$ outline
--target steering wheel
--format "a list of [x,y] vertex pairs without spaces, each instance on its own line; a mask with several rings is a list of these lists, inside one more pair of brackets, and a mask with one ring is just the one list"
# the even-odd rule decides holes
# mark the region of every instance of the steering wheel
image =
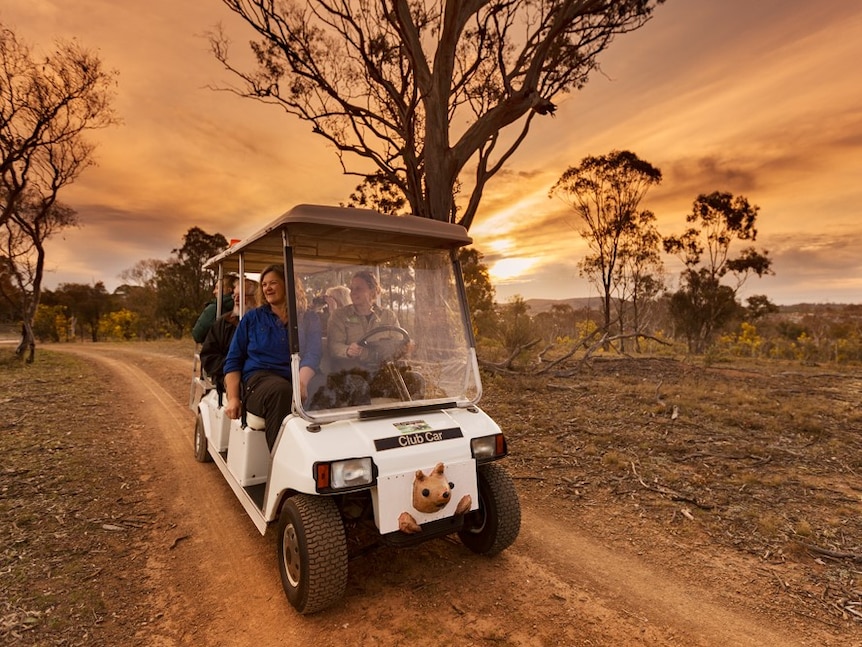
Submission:
[[[373,360],[381,364],[398,359],[402,354],[411,340],[408,332],[399,326],[389,325],[384,325],[371,330],[355,343],[367,349]],[[374,338],[386,333],[396,333],[398,338],[389,337],[381,339]]]

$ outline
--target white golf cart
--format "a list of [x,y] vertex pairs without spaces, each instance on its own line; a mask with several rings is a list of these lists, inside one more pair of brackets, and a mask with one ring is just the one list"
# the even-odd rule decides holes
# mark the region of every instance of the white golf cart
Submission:
[[247,413],[238,421],[225,417],[222,392],[195,364],[190,406],[197,414],[194,436],[195,457],[201,462],[214,461],[262,535],[278,520],[278,562],[283,586],[290,603],[301,613],[313,613],[342,598],[348,573],[348,543],[407,545],[455,533],[466,547],[479,554],[494,555],[513,544],[520,530],[520,504],[511,478],[496,461],[507,455],[506,441],[498,425],[476,405],[482,392],[473,337],[457,250],[472,242],[463,226],[423,218],[386,216],[367,210],[300,205],[205,264],[222,276],[255,277],[267,264],[284,264],[291,322],[297,320],[296,286],[303,285],[309,307],[315,307],[327,287],[348,285],[356,271],[374,272],[382,287],[381,306],[395,312],[399,325],[372,329],[361,342],[372,362],[373,383],[388,383],[391,388],[364,392],[357,401],[355,382],[370,376],[357,370],[337,370],[335,358],[327,357],[325,338],[319,390],[302,402],[299,391],[299,347],[296,327],[289,331],[294,389],[293,413],[286,417],[270,453],[260,418]]

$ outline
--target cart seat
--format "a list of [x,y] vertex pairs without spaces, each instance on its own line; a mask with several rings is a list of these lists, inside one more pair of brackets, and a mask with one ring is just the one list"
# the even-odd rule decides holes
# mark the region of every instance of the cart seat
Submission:
[[257,431],[261,431],[265,430],[265,419],[262,417],[252,413],[247,410],[245,414],[246,422],[246,427]]

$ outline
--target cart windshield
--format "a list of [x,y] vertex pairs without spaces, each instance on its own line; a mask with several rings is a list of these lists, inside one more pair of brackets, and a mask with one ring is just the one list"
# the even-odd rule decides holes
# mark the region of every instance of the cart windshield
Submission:
[[305,293],[296,300],[300,309],[303,304],[321,320],[323,354],[318,371],[309,387],[308,397],[301,403],[300,412],[309,419],[333,419],[353,415],[372,415],[389,410],[422,406],[465,406],[478,400],[481,389],[460,278],[450,250],[424,250],[386,254],[385,260],[363,263],[297,258],[294,264],[295,284]]
[[[254,279],[269,264],[284,264],[299,331],[298,337],[291,337],[295,410],[308,420],[322,422],[344,418],[386,415],[388,410],[471,406],[481,397],[481,385],[460,268],[455,259],[458,249],[472,242],[463,226],[424,218],[388,216],[368,210],[299,204],[254,234],[206,262],[205,267],[222,275],[250,276]],[[316,371],[306,394],[300,394],[300,370],[312,362]],[[310,327],[321,332],[322,339],[302,339]]]

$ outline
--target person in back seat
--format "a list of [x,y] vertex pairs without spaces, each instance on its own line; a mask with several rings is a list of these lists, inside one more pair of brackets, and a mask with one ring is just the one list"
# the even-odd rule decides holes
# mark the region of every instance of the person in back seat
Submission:
[[[234,334],[240,318],[241,287],[244,283],[238,280],[233,287],[233,309],[218,319],[210,329],[205,338],[199,353],[202,368],[206,376],[212,378],[220,397],[224,390],[224,363]],[[258,283],[250,279],[244,279],[245,293],[245,313],[257,306],[257,297]]]
[[[234,420],[242,415],[241,385],[244,388],[244,404],[247,411],[265,419],[265,430],[268,447],[272,450],[283,420],[291,412],[293,391],[289,342],[289,318],[284,270],[281,265],[271,265],[264,269],[260,276],[261,291],[265,302],[245,315],[240,321],[231,343],[224,366],[226,391],[228,398],[224,413]],[[302,399],[306,399],[309,383],[318,370],[322,354],[322,331],[319,316],[307,308],[307,298],[297,278],[296,293],[300,354],[299,385]]]
[[332,286],[325,290],[324,296],[330,313],[351,303],[350,290],[347,286]]
[[[192,329],[192,337],[196,343],[203,343],[209,330],[214,323],[217,317],[219,286],[217,283],[213,290],[214,297],[206,306],[199,316]],[[237,277],[229,276],[223,278],[221,283],[222,289],[222,315],[230,311],[234,306],[234,302],[232,294]]]

